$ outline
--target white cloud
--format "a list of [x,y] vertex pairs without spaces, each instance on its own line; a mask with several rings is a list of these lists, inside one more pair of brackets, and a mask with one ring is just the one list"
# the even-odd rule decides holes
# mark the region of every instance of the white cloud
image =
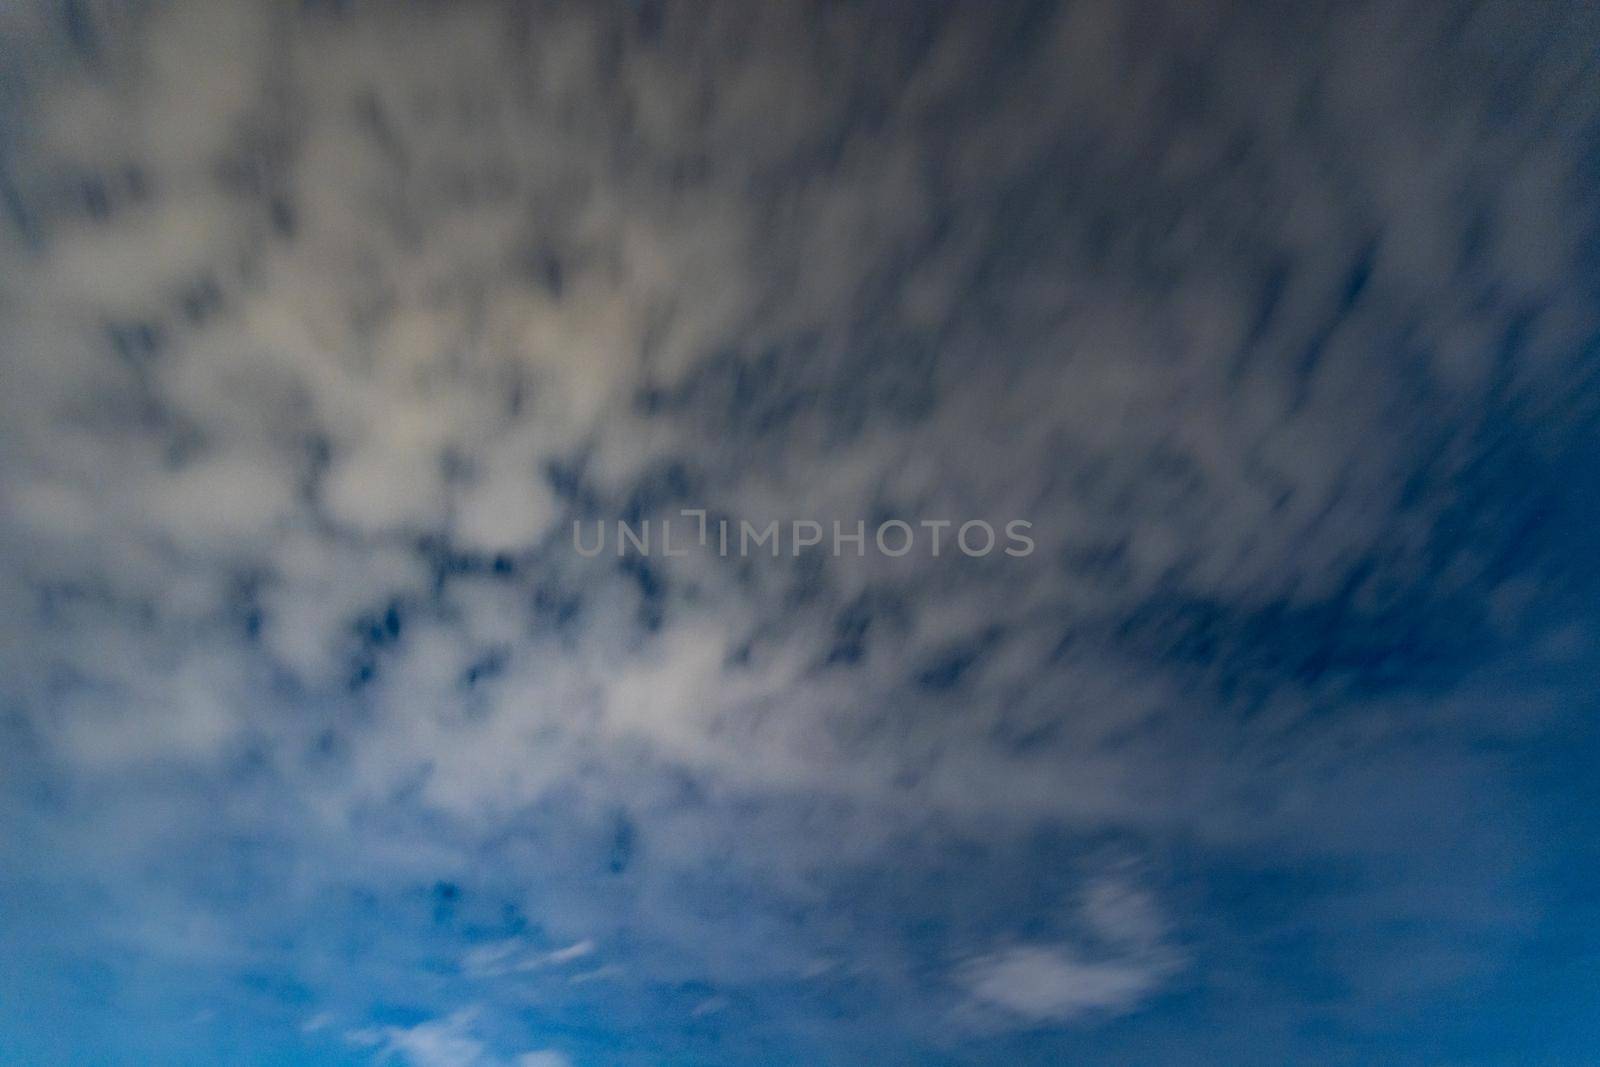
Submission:
[[1103,874],[1088,882],[1077,910],[1083,931],[1078,941],[1015,944],[969,959],[954,971],[955,981],[963,987],[972,1004],[1002,1012],[1031,1023],[1065,1023],[1092,1014],[1118,1014],[1137,1009],[1187,964],[1182,954],[1168,942],[1167,923],[1149,894],[1112,874]]
[[386,1027],[353,1031],[346,1035],[351,1044],[376,1048],[379,1063],[396,1059],[412,1067],[571,1067],[571,1061],[561,1052],[549,1049],[523,1052],[506,1059],[492,1054],[485,1042],[476,1036],[475,1027],[480,1011],[468,1007],[445,1017],[420,1023],[410,1027]]
[[410,1027],[387,1027],[353,1031],[347,1036],[353,1044],[377,1047],[379,1060],[396,1059],[413,1067],[488,1067],[488,1057],[484,1043],[471,1033],[475,1012],[464,1010],[445,1018],[419,1023]]
[[467,953],[462,962],[464,968],[468,973],[486,976],[505,975],[562,966],[592,956],[596,947],[592,940],[584,939],[556,949],[541,950],[520,939],[515,938],[482,946]]
[[[1317,734],[1302,712],[1326,695],[1273,623],[1239,672],[1272,675],[1267,711],[1245,722],[1206,672],[1227,670],[1227,628],[1326,602],[1361,574],[1340,632],[1383,610],[1435,612],[1435,580],[1469,587],[1496,542],[1441,561],[1427,531],[1475,470],[1476,410],[1500,389],[1558,397],[1596,317],[1570,277],[1580,237],[1558,221],[1578,176],[1551,153],[1594,116],[1592,100],[1538,117],[1551,142],[1535,152],[1475,128],[1481,88],[1407,57],[1429,34],[1401,25],[1354,71],[1308,33],[1302,70],[1243,32],[1211,58],[1188,56],[1186,30],[1123,65],[1121,6],[1074,3],[1000,84],[974,89],[987,15],[959,15],[902,86],[868,5],[818,15],[726,4],[666,29],[689,62],[635,40],[593,8],[551,13],[524,35],[479,5],[293,22],[253,6],[170,5],[148,26],[132,15],[94,80],[40,67],[37,107],[5,162],[39,238],[1,243],[0,693],[59,773],[137,795],[163,767],[191,788],[193,832],[343,830],[375,882],[481,845],[550,928],[465,952],[463,973],[596,989],[654,977],[757,980],[797,973],[819,955],[849,970],[854,940],[820,946],[771,916],[697,906],[707,883],[807,915],[840,870],[873,870],[922,832],[1009,849],[1041,821],[1079,831],[1260,843],[1292,825],[1317,847],[1355,852],[1384,837],[1377,806],[1359,835],[1325,814],[1360,768],[1399,742],[1378,701],[1358,732]],[[1010,570],[919,558],[800,573],[787,561],[656,560],[656,603],[611,558],[585,564],[564,549],[573,511],[652,507],[650,475],[670,463],[734,517],[1028,515],[1042,544],[1035,560]],[[1159,889],[1091,881],[1075,917],[1084,936],[986,945],[955,974],[969,999],[1026,1023],[1135,1009],[1179,969]],[[361,1036],[419,1065],[492,1062],[468,1012]],[[132,168],[150,187],[99,221],[76,214],[60,176]],[[1156,64],[1203,59],[1215,85],[1206,121],[1173,123]],[[1499,171],[1511,179],[1481,203],[1490,237],[1476,266],[1460,267],[1458,220],[1436,206]],[[1496,385],[1502,288],[1528,306],[1529,353]],[[1290,107],[1330,76],[1339,169]],[[993,632],[953,693],[918,683],[933,663]],[[1370,238],[1379,300],[1338,308],[1353,256]],[[568,973],[623,927],[660,954]],[[1468,91],[1472,120],[1445,129],[1408,101]],[[245,765],[285,797],[217,808]],[[314,858],[295,868],[296,893],[344,883],[344,864]],[[1452,796],[1477,784],[1419,758],[1421,780]],[[157,856],[177,830],[164,821],[118,845]],[[606,855],[619,808],[638,825],[639,846]],[[109,334],[143,326],[155,351],[118,354]],[[535,849],[520,830],[553,809],[566,821]],[[1280,300],[1261,309],[1262,275],[1285,263]],[[1363,150],[1376,115],[1403,151]],[[860,604],[857,659],[833,657]],[[1444,407],[1395,401],[1436,385],[1453,398]],[[862,100],[882,105],[881,128],[853,125]],[[394,605],[397,633],[365,633]],[[894,972],[892,950],[861,973]],[[1163,658],[1188,641],[1194,664]]]
[[1162,982],[1166,970],[1138,960],[1085,960],[1067,946],[1018,946],[968,963],[959,976],[975,1001],[1013,1013],[1031,1022],[1067,1022],[1092,1012],[1121,1012],[1132,1008],[1148,997]]
[[520,1054],[515,1061],[516,1067],[571,1067],[572,1061],[563,1053],[553,1050],[541,1050]]

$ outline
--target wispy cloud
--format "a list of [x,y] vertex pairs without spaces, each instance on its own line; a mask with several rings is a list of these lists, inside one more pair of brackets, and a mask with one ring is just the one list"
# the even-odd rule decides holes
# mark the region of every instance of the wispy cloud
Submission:
[[[73,989],[237,989],[219,1009],[286,1033],[282,1001],[380,1056],[422,1064],[562,1063],[526,1023],[530,1000],[553,1026],[692,1062],[850,1061],[978,1038],[949,1019],[981,1012],[985,1034],[1141,1010],[1213,973],[1238,1013],[1317,989],[1435,989],[1494,967],[1534,922],[1514,774],[1496,753],[1538,737],[1587,684],[1594,574],[1573,548],[1592,532],[1595,342],[1593,13],[1580,6],[1372,4],[1282,12],[1222,3],[1155,5],[666,5],[17,4],[1,16],[0,320],[0,881],[39,904],[0,932],[30,1019]],[[570,549],[570,523],[675,518],[684,507],[751,522],[902,516],[1031,520],[1039,548],[1028,557],[584,557]],[[176,1058],[160,1026],[113,1024],[157,1060]],[[107,992],[105,1012],[190,1018]]]
[[463,959],[463,967],[469,973],[477,975],[501,975],[523,971],[531,971],[581,960],[593,954],[595,950],[594,942],[586,939],[558,949],[538,950],[519,939],[510,939],[472,949]]
[[506,1060],[491,1054],[484,1042],[474,1036],[474,1025],[478,1012],[474,1009],[463,1009],[443,1018],[422,1022],[409,1027],[391,1027],[351,1031],[346,1038],[357,1046],[376,1047],[380,1061],[398,1060],[413,1067],[570,1067],[570,1062],[564,1054],[554,1050],[539,1050],[520,1053]]

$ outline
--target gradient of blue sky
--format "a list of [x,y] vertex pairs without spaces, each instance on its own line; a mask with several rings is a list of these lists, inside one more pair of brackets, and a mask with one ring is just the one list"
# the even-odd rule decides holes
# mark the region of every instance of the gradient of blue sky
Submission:
[[[81,3],[0,9],[0,1061],[23,1064],[401,1064],[415,1066],[1585,1063],[1600,1059],[1596,734],[1600,364],[1600,11],[1580,2],[797,4]],[[673,517],[683,507],[740,520],[1030,519],[1032,556],[585,558],[571,548],[571,523]]]

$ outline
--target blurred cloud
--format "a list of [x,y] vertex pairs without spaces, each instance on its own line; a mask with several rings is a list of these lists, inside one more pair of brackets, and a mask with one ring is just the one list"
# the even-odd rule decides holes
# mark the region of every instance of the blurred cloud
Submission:
[[[21,4],[3,15],[0,153],[0,727],[6,732],[0,882],[45,904],[4,937],[21,1006],[59,999],[85,967],[113,992],[162,976],[176,1001],[201,974],[239,991],[225,1018],[350,1018],[350,1048],[413,1064],[560,1064],[542,1037],[609,1062],[825,1062],[957,1054],[1010,1029],[1059,1031],[1191,995],[1222,1015],[1288,1002],[1371,1031],[1370,1004],[1399,987],[1416,1003],[1504,966],[1541,920],[1514,757],[1589,693],[1594,500],[1596,121],[1588,5],[1078,3],[1059,5]],[[684,507],[738,520],[1027,517],[1040,546],[1030,558],[581,558],[571,522],[676,518]],[[115,1021],[141,1006],[110,992],[94,1008]]]

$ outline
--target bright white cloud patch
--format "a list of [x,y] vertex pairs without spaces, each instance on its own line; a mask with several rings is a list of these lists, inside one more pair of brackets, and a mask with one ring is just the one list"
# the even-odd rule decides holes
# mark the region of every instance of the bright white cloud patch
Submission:
[[1184,959],[1168,942],[1167,924],[1146,893],[1109,878],[1090,884],[1079,909],[1084,931],[1078,943],[1014,945],[967,961],[956,973],[974,1004],[1032,1024],[1062,1024],[1090,1015],[1113,1015],[1132,1010],[1157,991],[1174,974],[1184,968]]
[[412,1067],[571,1067],[571,1061],[558,1050],[539,1050],[524,1052],[507,1059],[494,1056],[474,1034],[474,1023],[477,1013],[474,1009],[463,1009],[445,1018],[419,1023],[413,1026],[352,1031],[346,1038],[355,1045],[376,1047],[381,1061],[398,1061]]
[[1131,1009],[1158,987],[1165,975],[1163,969],[1128,960],[1094,961],[1079,959],[1070,947],[1023,946],[972,961],[961,976],[974,999],[1035,1022],[1066,1022],[1090,1012],[1116,1012]]

